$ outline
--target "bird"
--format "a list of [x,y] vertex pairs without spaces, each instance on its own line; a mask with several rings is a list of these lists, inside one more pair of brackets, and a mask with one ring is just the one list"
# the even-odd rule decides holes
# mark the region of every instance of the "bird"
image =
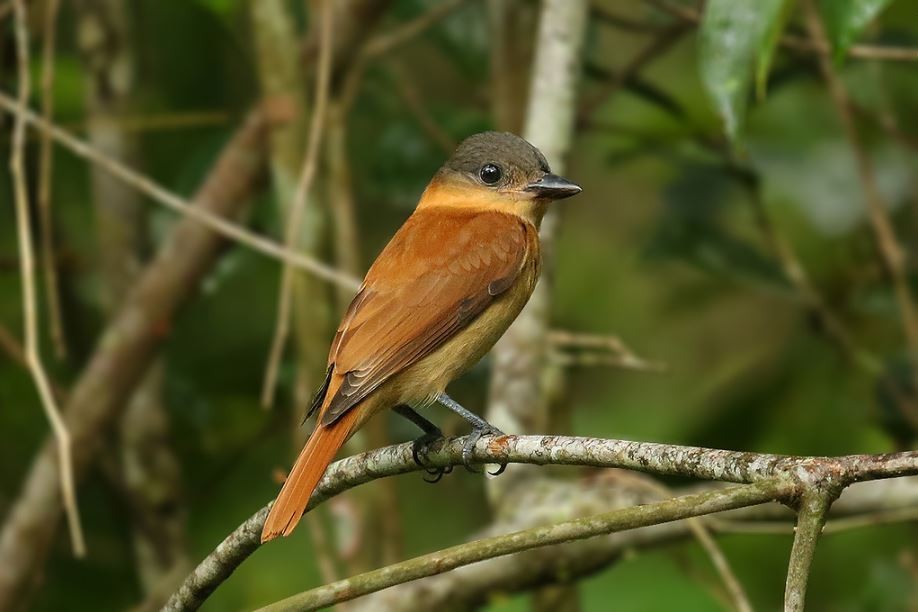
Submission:
[[263,525],[261,542],[290,534],[299,522],[317,485],[342,445],[374,415],[388,408],[416,424],[424,433],[413,445],[416,463],[429,443],[443,436],[439,429],[416,410],[438,403],[462,416],[473,427],[463,446],[463,461],[469,470],[471,453],[480,437],[504,433],[445,394],[447,385],[484,356],[517,317],[534,290],[541,268],[539,227],[550,203],[581,193],[580,185],[552,173],[545,156],[531,143],[512,133],[489,131],[467,137],[431,179],[414,210],[374,261],[343,317],[330,347],[326,376],[305,417],[317,414],[315,427],[289,473]]

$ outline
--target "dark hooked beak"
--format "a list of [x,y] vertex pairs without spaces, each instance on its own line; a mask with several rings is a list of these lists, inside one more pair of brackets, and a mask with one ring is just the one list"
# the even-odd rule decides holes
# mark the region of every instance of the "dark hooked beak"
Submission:
[[582,189],[579,185],[559,176],[552,174],[545,174],[542,178],[528,185],[525,190],[538,196],[554,200],[563,199],[580,193]]

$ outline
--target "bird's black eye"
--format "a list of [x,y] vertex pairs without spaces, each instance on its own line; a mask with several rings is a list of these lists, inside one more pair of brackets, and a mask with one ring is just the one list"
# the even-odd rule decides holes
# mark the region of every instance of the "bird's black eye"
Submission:
[[495,164],[488,163],[483,165],[479,171],[479,176],[483,183],[490,185],[496,184],[502,178],[502,170]]

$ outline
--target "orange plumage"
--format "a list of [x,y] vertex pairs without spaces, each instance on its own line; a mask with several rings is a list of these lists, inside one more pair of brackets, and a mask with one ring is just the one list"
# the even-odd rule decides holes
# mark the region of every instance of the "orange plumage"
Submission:
[[[509,134],[485,133],[468,138],[430,183],[417,208],[377,258],[339,326],[329,353],[327,378],[310,412],[319,411],[316,427],[296,461],[264,525],[262,542],[293,531],[328,465],[350,436],[377,411],[401,405],[424,406],[434,402],[449,382],[482,357],[516,317],[533,291],[540,267],[538,226],[548,201],[575,194],[580,188],[549,173],[544,157],[524,140]],[[502,177],[493,183],[487,182],[496,174]]]

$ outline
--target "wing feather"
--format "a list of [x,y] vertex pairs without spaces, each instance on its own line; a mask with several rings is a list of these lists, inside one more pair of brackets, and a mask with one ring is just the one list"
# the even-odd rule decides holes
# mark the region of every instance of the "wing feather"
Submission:
[[391,377],[433,352],[478,316],[516,281],[529,255],[531,235],[536,229],[519,218],[505,214],[439,210],[421,210],[410,217],[376,260],[338,329],[329,357],[329,364],[344,380],[321,414],[322,424],[332,423]]

